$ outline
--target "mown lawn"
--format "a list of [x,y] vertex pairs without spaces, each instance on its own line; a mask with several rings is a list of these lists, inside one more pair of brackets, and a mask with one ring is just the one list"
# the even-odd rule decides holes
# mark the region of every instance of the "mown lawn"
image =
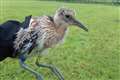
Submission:
[[[0,0],[0,23],[1,23],[7,20],[12,19],[20,20],[20,21],[24,20],[24,17],[28,15],[38,16],[45,15],[53,15],[56,9],[62,6],[72,8],[76,10],[76,15],[77,19],[81,20],[89,29],[88,33],[74,26],[69,27],[69,32],[64,44],[49,50],[49,53],[41,58],[40,61],[42,63],[47,63],[56,65],[61,71],[63,74],[65,78],[65,80],[118,80],[120,79],[119,75],[120,61],[119,63],[120,45],[120,17],[117,16],[119,15],[118,10],[119,6],[94,4],[86,4],[72,3],[52,2],[49,1],[45,2],[46,1],[32,0]],[[34,78],[29,72],[25,71],[21,68],[20,67],[17,59],[13,59],[9,58],[0,63],[0,80],[35,80],[35,76]],[[44,75],[45,80],[57,80],[57,78],[47,69],[39,68],[34,65],[35,60],[34,56],[33,58],[28,59],[27,64],[28,64],[37,71],[38,71]]]

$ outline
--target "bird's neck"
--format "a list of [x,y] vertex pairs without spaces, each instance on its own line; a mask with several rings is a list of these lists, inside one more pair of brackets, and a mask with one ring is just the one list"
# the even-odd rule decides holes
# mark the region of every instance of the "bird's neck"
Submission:
[[64,36],[67,30],[67,27],[65,27],[59,26],[61,27],[57,27],[56,30],[56,31],[58,35],[58,37],[62,39]]
[[[61,38],[62,39],[64,36],[67,30],[67,27],[69,25],[63,24],[62,22],[60,22],[59,18],[55,16],[52,18],[52,22],[53,22],[54,28],[55,28],[56,32],[57,33],[59,38]],[[49,18],[51,18],[49,17]],[[51,19],[50,20],[51,20]]]

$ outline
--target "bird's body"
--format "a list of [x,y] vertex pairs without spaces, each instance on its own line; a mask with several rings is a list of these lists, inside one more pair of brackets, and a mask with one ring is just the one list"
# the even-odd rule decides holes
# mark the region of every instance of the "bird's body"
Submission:
[[[50,48],[62,41],[64,37],[67,30],[67,26],[60,27],[56,26],[53,20],[52,21],[52,17],[47,16],[44,16],[40,17],[32,17],[28,28],[26,29],[22,29],[17,33],[18,35],[17,34],[17,39],[15,41],[15,45],[16,43],[15,47],[16,49],[20,49],[21,45],[25,45],[27,44],[23,41],[28,40],[29,43],[29,40],[33,37],[37,36],[36,41],[36,42],[31,45],[37,45],[33,47],[35,48],[36,47],[40,48],[38,49],[41,50],[39,49],[44,49],[44,50],[48,48]],[[30,36],[34,34],[36,36]],[[40,52],[39,53],[40,55]]]

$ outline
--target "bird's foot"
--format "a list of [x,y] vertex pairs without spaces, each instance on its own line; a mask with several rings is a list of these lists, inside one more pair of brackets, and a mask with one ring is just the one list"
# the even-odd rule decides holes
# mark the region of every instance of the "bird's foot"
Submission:
[[59,80],[64,80],[64,77],[63,76],[57,68],[51,65],[41,64],[37,63],[35,64],[39,67],[43,67],[48,68],[57,76]]
[[43,77],[41,75],[37,75],[36,78],[36,80],[43,80]]
[[37,58],[36,63],[36,64],[38,67],[42,67],[50,69],[58,78],[60,80],[64,80],[64,78],[62,74],[60,72],[55,66],[46,64],[40,64],[39,62],[39,58]]
[[64,77],[63,76],[57,68],[53,66],[50,66],[50,68],[55,75],[60,79],[58,80],[64,80]]

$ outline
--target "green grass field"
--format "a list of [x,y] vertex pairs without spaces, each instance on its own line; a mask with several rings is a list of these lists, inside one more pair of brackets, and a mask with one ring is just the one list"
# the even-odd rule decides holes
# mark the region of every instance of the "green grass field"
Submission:
[[[119,6],[94,4],[88,4],[70,3],[54,2],[46,1],[42,1],[34,0],[36,1],[30,0],[24,0],[26,1],[20,0],[0,0],[0,23],[1,23],[7,20],[12,19],[20,20],[20,21],[24,20],[24,17],[28,15],[38,16],[47,15],[53,15],[56,9],[62,6],[72,8],[76,10],[76,15],[77,19],[81,20],[89,29],[88,33],[74,26],[69,27],[69,32],[64,44],[56,47],[52,49],[49,49],[49,53],[41,58],[40,61],[42,63],[47,63],[55,65],[60,69],[63,74],[65,78],[65,80],[118,80],[120,79],[119,75],[120,61],[119,63],[120,45],[120,17],[117,16],[119,15],[118,9],[120,9],[120,8]],[[0,80],[35,80],[35,77],[30,74],[29,72],[25,71],[21,68],[20,67],[17,59],[14,59],[8,58],[2,62],[0,62]],[[34,65],[35,59],[35,57],[28,59],[27,64],[28,64],[37,71],[43,74],[45,79],[43,80],[57,80],[57,78],[47,69],[39,68]]]

